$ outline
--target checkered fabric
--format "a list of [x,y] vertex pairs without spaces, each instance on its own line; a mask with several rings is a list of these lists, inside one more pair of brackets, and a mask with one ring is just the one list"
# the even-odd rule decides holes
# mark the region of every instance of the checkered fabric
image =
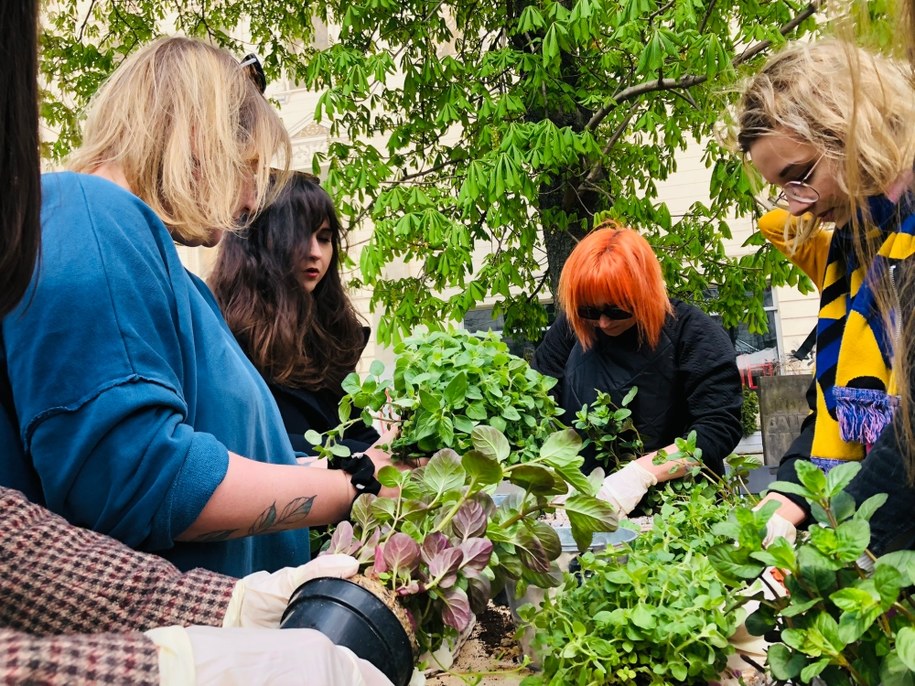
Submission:
[[18,632],[0,629],[0,684],[27,684],[55,686],[68,684],[159,685],[157,648],[144,634],[104,634],[73,636],[37,637]]
[[156,680],[156,651],[152,643],[138,632],[159,626],[180,625],[220,625],[236,580],[204,570],[183,573],[162,558],[137,552],[110,538],[69,524],[63,518],[27,501],[21,493],[0,487],[0,684],[15,682],[44,683],[96,681],[100,683],[146,683],[145,678]]

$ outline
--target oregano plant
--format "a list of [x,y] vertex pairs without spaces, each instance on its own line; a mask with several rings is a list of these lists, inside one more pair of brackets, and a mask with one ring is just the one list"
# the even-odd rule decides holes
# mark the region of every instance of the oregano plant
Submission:
[[573,425],[584,438],[583,449],[592,448],[596,461],[606,469],[612,471],[641,455],[643,444],[632,419],[632,411],[628,406],[639,390],[634,386],[624,397],[618,407],[613,401],[611,395],[599,390],[595,399],[591,404],[586,404],[577,412]]
[[557,381],[532,369],[526,361],[510,353],[507,347],[494,333],[474,334],[463,330],[451,329],[419,335],[406,339],[395,347],[396,360],[392,377],[385,378],[385,366],[376,360],[364,380],[353,372],[343,382],[344,395],[339,406],[340,426],[323,437],[315,431],[305,435],[321,454],[347,455],[349,450],[336,442],[347,427],[360,420],[369,425],[380,418],[400,426],[399,436],[389,446],[395,459],[425,457],[442,448],[451,448],[462,454],[472,447],[471,434],[477,426],[488,425],[502,432],[512,448],[509,459],[518,463],[528,454],[535,455],[547,436],[564,426],[557,418],[561,411],[548,392]]
[[[786,592],[767,599],[761,592],[754,597],[761,605],[747,620],[748,631],[774,641],[768,652],[768,668],[778,683],[807,684],[909,686],[915,683],[915,612],[910,591],[915,583],[915,551],[899,551],[876,558],[866,550],[870,539],[869,517],[885,502],[885,494],[874,495],[856,507],[853,498],[843,490],[861,468],[855,461],[835,468],[827,474],[808,462],[797,462],[796,471],[800,483],[776,482],[772,488],[801,496],[809,502],[814,523],[795,546],[782,537],[763,550],[762,544],[766,521],[777,506],[776,502],[757,511],[739,508],[716,530],[730,541],[711,550],[710,556],[721,576],[737,588],[760,575],[767,565],[784,571]],[[873,573],[867,571],[866,559],[873,563]]]
[[627,546],[598,553],[586,553],[580,558],[581,574],[567,576],[556,594],[545,599],[541,607],[527,606],[519,610],[524,623],[534,629],[534,650],[542,670],[524,681],[525,686],[588,684],[632,686],[679,684],[704,684],[717,679],[733,650],[727,641],[737,626],[732,590],[722,582],[705,553],[723,539],[713,531],[713,525],[727,518],[733,502],[696,482],[683,492],[666,488],[652,527]]

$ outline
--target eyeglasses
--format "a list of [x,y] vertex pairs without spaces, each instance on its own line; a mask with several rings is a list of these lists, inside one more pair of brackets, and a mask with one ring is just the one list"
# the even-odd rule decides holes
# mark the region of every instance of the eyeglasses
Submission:
[[784,209],[788,209],[789,201],[793,201],[805,205],[811,205],[815,203],[819,200],[820,196],[817,190],[808,184],[817,166],[826,154],[824,153],[818,158],[803,177],[799,180],[787,182],[782,188],[782,190],[775,199],[775,205]]
[[603,316],[611,320],[618,321],[628,319],[632,317],[631,313],[616,306],[608,305],[602,307],[584,306],[579,306],[577,309],[578,316],[583,319],[597,321]]
[[267,84],[266,76],[259,58],[252,53],[245,56],[240,62],[239,66],[246,74],[256,86],[261,94],[264,94]]

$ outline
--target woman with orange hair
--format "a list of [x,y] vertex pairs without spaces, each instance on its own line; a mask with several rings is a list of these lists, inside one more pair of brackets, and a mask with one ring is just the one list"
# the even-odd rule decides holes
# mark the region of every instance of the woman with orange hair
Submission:
[[[534,354],[533,367],[560,380],[555,388],[567,422],[586,404],[593,403],[599,391],[606,392],[618,406],[633,387],[639,389],[629,406],[646,453],[605,479],[601,494],[627,515],[654,484],[683,476],[685,469],[682,464],[672,471],[670,464],[654,465],[653,459],[658,451],[675,452],[674,440],[695,431],[704,463],[716,473],[723,474],[723,459],[733,450],[741,435],[742,392],[734,347],[724,330],[706,314],[686,303],[669,299],[659,263],[647,241],[635,231],[607,222],[586,236],[573,251],[563,268],[559,286],[559,305],[563,311]],[[598,465],[593,455],[586,454],[584,469],[589,471]]]

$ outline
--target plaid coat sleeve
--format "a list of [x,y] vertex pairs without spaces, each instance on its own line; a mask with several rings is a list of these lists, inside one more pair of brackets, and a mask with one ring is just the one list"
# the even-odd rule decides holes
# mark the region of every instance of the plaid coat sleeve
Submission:
[[0,628],[0,684],[28,684],[38,686],[53,686],[71,684],[129,684],[143,686],[158,686],[159,681],[157,650],[153,642],[140,633],[101,634],[40,637]]
[[137,552],[108,537],[70,525],[65,520],[26,500],[22,494],[12,490],[0,488],[0,627],[37,636],[139,632],[159,626],[180,625],[220,625],[236,580],[204,570],[182,573],[170,563],[156,556]]

